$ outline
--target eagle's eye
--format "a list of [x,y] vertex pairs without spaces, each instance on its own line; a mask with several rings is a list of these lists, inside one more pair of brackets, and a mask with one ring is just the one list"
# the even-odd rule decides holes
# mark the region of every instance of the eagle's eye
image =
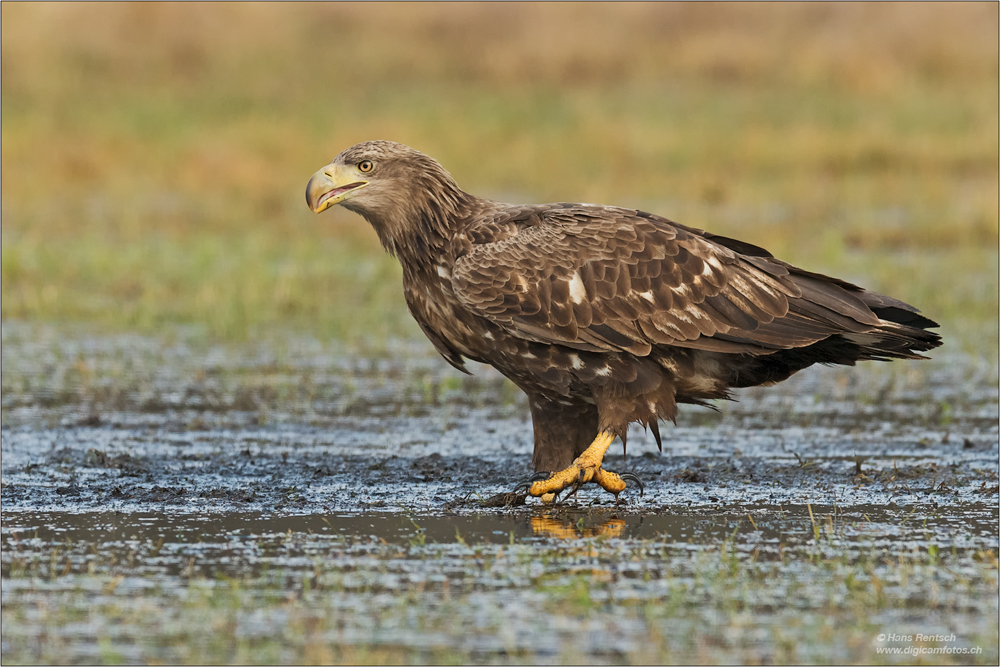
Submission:
[[369,172],[373,169],[373,165],[372,161],[368,160],[364,160],[358,163],[358,168],[361,172],[365,173]]

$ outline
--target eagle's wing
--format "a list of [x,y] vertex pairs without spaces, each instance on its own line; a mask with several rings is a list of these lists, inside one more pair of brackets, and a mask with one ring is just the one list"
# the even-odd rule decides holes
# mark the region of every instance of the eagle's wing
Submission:
[[498,235],[469,232],[470,245],[454,264],[452,275],[453,292],[464,306],[522,338],[586,350],[624,350],[641,355],[649,354],[652,345],[664,344],[727,352],[761,354],[808,345],[837,332],[864,332],[880,321],[851,288],[855,286],[800,271],[754,247],[748,255],[726,246],[725,241],[641,211],[589,205],[565,205],[535,210],[514,233]]

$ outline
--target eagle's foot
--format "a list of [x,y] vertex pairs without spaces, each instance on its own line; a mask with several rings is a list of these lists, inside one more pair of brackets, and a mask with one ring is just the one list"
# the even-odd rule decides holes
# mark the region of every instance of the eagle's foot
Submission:
[[533,496],[540,496],[544,498],[550,494],[557,494],[567,489],[572,489],[572,493],[585,484],[592,482],[597,484],[617,497],[626,487],[626,478],[634,481],[635,476],[628,473],[620,475],[614,472],[603,469],[599,464],[590,464],[586,461],[581,466],[579,459],[567,468],[561,471],[546,474],[546,478],[533,482],[528,488],[528,493]]
[[634,474],[628,473],[620,474],[603,469],[601,465],[605,454],[615,436],[608,432],[601,432],[589,447],[566,469],[551,473],[539,473],[522,483],[518,488],[526,488],[530,495],[546,497],[550,494],[557,494],[566,489],[572,487],[574,492],[582,485],[592,481],[617,497],[627,487],[626,480],[634,482],[643,493],[642,484]]
[[[624,482],[625,481],[631,482],[638,487],[640,496],[644,496],[644,487],[639,477],[633,473],[627,472],[617,473],[617,476]],[[620,501],[618,493],[615,493],[615,504],[618,505]],[[616,474],[607,470],[605,474]]]
[[[538,481],[548,479],[552,473],[548,472],[537,472],[531,476],[522,480],[514,487],[513,494],[516,494],[523,499],[528,495],[532,484]],[[556,493],[548,493],[541,496],[542,502],[547,504],[555,502],[557,495]]]

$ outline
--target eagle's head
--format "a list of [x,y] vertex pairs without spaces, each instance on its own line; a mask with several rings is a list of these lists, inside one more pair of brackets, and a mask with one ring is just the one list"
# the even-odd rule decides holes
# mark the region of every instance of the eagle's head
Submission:
[[365,217],[375,228],[386,247],[393,251],[403,234],[429,222],[433,224],[452,216],[467,195],[461,191],[449,173],[429,156],[400,143],[379,140],[361,143],[346,149],[311,177],[306,187],[306,199],[311,211],[318,213],[338,204]]

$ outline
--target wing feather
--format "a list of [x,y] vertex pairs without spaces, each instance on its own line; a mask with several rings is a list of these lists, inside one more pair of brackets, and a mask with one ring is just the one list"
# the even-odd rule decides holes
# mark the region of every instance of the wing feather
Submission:
[[551,205],[530,211],[532,224],[519,227],[516,232],[492,243],[489,234],[466,232],[465,239],[481,239],[459,253],[452,271],[452,289],[463,306],[526,339],[588,350],[626,350],[634,354],[649,355],[653,345],[676,345],[716,351],[762,354],[807,345],[839,332],[864,332],[880,321],[853,285],[796,269],[754,246],[701,232],[640,211],[588,205]]

